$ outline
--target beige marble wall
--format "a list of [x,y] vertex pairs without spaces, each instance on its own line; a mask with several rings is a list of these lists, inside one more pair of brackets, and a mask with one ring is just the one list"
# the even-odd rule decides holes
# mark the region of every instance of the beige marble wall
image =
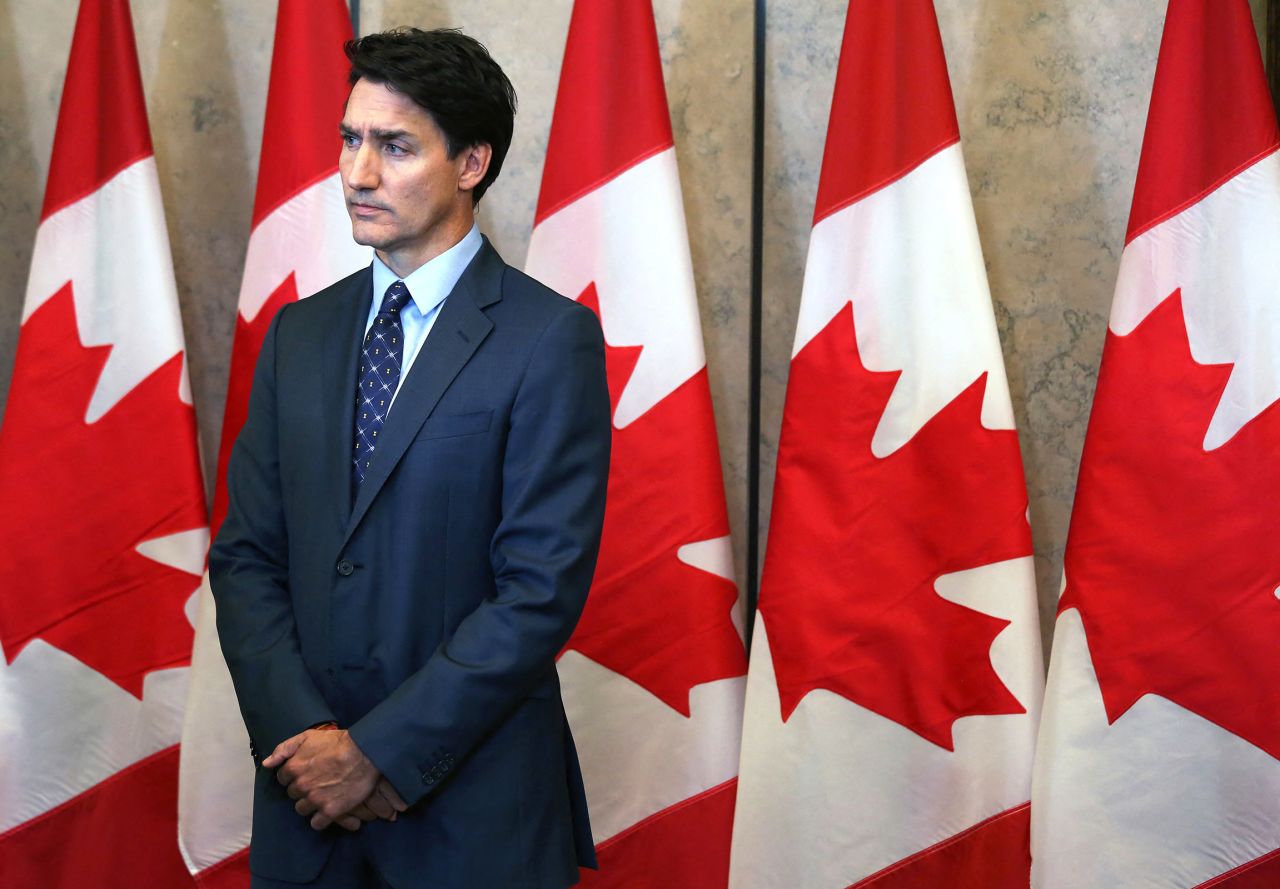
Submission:
[[[937,0],[1028,472],[1043,614],[1052,614],[1074,480],[1123,233],[1164,6],[1151,0]],[[174,255],[207,467],[216,446],[258,155],[275,8],[263,0],[132,0],[141,63]],[[739,569],[742,577],[746,521],[753,2],[749,0],[656,0],[655,4],[700,298]],[[769,0],[767,46],[762,520],[767,523],[777,433],[845,0]],[[8,175],[0,194],[0,395],[7,393],[30,252],[42,197],[76,5],[72,0],[0,0],[0,163]],[[501,180],[486,200],[481,222],[510,263],[521,265],[527,246],[571,0],[532,4],[515,0],[362,0],[362,32],[402,24],[461,27],[486,42],[511,76],[521,98],[515,141]],[[1266,0],[1252,0],[1259,22]]]
[[[1038,584],[1047,652],[1076,475],[1127,219],[1165,7],[1151,0],[935,0],[950,70],[970,182],[1004,351],[1029,487]],[[845,12],[846,0],[776,1],[767,3],[764,296],[764,339],[762,393],[762,526],[767,526],[779,428],[806,248]],[[1254,0],[1255,19],[1261,30],[1267,2]]]

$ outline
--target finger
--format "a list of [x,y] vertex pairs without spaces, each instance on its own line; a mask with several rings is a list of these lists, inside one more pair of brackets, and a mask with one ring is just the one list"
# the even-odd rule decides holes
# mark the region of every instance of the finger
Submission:
[[383,778],[378,781],[377,788],[378,793],[388,801],[397,812],[407,812],[408,806],[392,785],[387,779]]
[[286,793],[291,799],[298,800],[302,799],[305,795],[299,787],[297,782],[295,782],[286,786]]
[[310,824],[313,829],[317,831],[323,830],[332,824],[333,820],[328,817],[321,811],[316,811],[312,816],[310,820]]
[[318,810],[317,806],[313,804],[310,800],[303,798],[297,800],[294,807],[296,812],[300,815],[305,816],[310,816]]
[[367,822],[376,820],[380,817],[366,804],[360,804],[353,809],[348,813],[363,822]]
[[374,793],[365,801],[361,808],[367,808],[375,817],[387,820],[394,820],[397,813],[388,800],[387,800],[375,789]]
[[298,770],[295,766],[295,761],[286,761],[276,772],[276,779],[281,785],[288,786],[296,780]]
[[297,751],[305,739],[307,732],[305,731],[279,743],[270,755],[263,761],[262,765],[267,768],[273,768],[282,764]]
[[339,817],[336,822],[340,827],[350,832],[354,832],[359,830],[363,823],[360,819],[352,815],[345,815]]

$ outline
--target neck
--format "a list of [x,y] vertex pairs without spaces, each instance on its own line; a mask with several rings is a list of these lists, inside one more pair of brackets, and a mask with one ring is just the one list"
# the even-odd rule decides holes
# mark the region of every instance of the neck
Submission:
[[383,263],[400,278],[405,278],[411,273],[456,245],[464,238],[474,225],[474,209],[467,205],[465,213],[459,213],[453,218],[442,221],[425,242],[401,247],[375,251]]

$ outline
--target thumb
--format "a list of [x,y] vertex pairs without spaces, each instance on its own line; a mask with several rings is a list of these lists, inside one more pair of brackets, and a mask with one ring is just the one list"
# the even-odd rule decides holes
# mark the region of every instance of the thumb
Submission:
[[280,765],[295,754],[306,738],[307,730],[281,742],[266,759],[264,759],[262,765],[266,768],[273,768]]
[[379,780],[375,790],[391,804],[392,808],[397,812],[407,812],[408,806],[388,780],[384,777]]

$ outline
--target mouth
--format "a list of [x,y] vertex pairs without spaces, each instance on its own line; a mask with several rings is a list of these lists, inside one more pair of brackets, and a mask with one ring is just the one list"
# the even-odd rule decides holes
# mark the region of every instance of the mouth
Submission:
[[387,212],[387,208],[377,205],[359,202],[348,202],[349,209],[355,216],[363,218],[370,217],[382,212]]

